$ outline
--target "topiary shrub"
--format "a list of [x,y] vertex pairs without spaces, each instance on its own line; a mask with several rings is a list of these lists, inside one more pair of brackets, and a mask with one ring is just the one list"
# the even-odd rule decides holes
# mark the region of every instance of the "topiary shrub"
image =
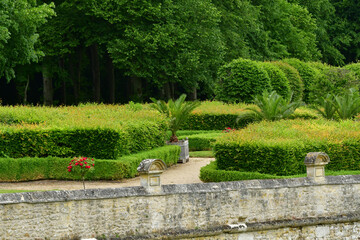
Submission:
[[312,67],[308,64],[299,60],[299,59],[292,58],[290,59],[284,59],[283,62],[285,62],[297,69],[301,77],[304,84],[304,88],[303,101],[306,103],[310,103],[309,94],[313,84],[317,82],[321,78],[321,74],[317,69]]
[[219,78],[215,91],[217,99],[226,102],[245,102],[249,103],[253,100],[253,96],[260,94],[266,89],[271,90],[270,78],[265,70],[256,62],[249,60],[239,58],[241,59],[236,59],[229,63],[221,67],[218,74]]
[[292,101],[297,101],[302,100],[303,97],[304,85],[298,71],[293,67],[287,63],[286,62],[282,62],[276,61],[278,62],[270,62],[275,66],[276,66],[282,71],[283,71],[287,79],[288,79],[290,90],[292,93]]
[[288,99],[290,96],[290,89],[289,82],[284,72],[280,70],[277,66],[275,66],[269,62],[259,62],[259,63],[265,70],[267,72],[270,79],[271,86],[273,91],[274,91],[285,99]]
[[308,65],[312,67],[317,69],[321,74],[317,81],[312,84],[309,89],[309,101],[314,102],[318,99],[326,97],[326,94],[332,94],[337,95],[346,93],[347,89],[354,88],[359,89],[359,80],[356,76],[355,73],[347,69],[332,66],[318,62],[309,62]]

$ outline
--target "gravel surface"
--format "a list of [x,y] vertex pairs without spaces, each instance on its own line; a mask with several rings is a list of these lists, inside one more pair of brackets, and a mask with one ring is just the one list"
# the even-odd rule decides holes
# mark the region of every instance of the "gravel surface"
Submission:
[[[190,158],[189,162],[182,164],[178,164],[167,169],[161,176],[161,181],[163,185],[170,184],[178,184],[201,183],[201,181],[199,178],[200,168],[208,164],[215,159],[212,158]],[[19,182],[13,183],[8,183],[0,182],[0,190],[68,190],[72,190],[83,189],[83,185],[81,181],[68,181],[46,180],[40,180],[38,181]],[[85,183],[86,189],[99,188],[116,188],[132,186],[140,186],[140,181],[139,177],[130,179],[126,179],[119,181],[86,181]]]

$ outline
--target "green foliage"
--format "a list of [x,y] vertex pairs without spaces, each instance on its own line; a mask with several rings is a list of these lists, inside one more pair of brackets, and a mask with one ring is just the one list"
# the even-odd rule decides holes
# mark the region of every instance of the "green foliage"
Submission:
[[323,120],[286,120],[288,121],[266,122],[262,122],[257,124],[251,125],[244,129],[226,134],[219,138],[214,145],[214,150],[218,168],[222,170],[231,170],[251,172],[256,172],[268,174],[284,176],[305,173],[305,167],[303,163],[305,157],[308,152],[325,152],[329,155],[331,160],[327,167],[330,170],[359,170],[360,166],[359,137],[360,123],[352,121],[344,121],[338,122]]
[[280,70],[280,69],[269,62],[259,62],[259,63],[266,71],[267,72],[270,79],[271,86],[273,91],[275,91],[281,96],[285,99],[288,99],[290,96],[290,89],[289,82],[284,72]]
[[9,81],[16,76],[14,69],[16,65],[21,65],[32,62],[36,62],[43,54],[36,45],[38,39],[37,28],[46,22],[48,18],[54,15],[54,11],[53,10],[54,4],[44,4],[40,6],[36,6],[36,1],[20,0],[1,0],[0,5],[0,77],[4,76]]
[[217,84],[216,91],[216,98],[221,101],[234,103],[237,102],[244,102],[249,103],[257,93],[258,94],[262,93],[265,89],[271,89],[270,80],[268,75],[266,71],[257,63],[253,61],[239,58],[223,66],[219,69],[219,80]]
[[353,64],[349,64],[345,66],[344,67],[344,68],[349,70],[353,72],[354,72],[354,74],[358,77],[356,78],[360,79],[360,63],[351,63]]
[[[69,180],[81,180],[81,176],[71,174],[67,171],[67,167],[71,159],[72,158],[61,158],[55,157],[39,158],[35,157],[33,158],[20,158],[16,159],[12,158],[0,158],[0,181],[25,181],[46,179]],[[86,176],[86,180],[117,180],[134,177],[137,173],[137,167],[142,160],[147,159],[157,158],[162,160],[169,166],[176,164],[180,153],[180,148],[177,146],[166,146],[135,154],[124,156],[118,159],[114,160],[96,159],[96,168]]]
[[280,179],[287,178],[306,177],[306,174],[293,175],[289,176],[280,176],[274,175],[255,172],[236,171],[226,170],[219,170],[217,167],[217,163],[218,162],[214,161],[209,164],[205,166],[200,169],[200,179],[204,182],[214,182],[233,181],[237,181],[257,179]]
[[358,91],[352,88],[347,91],[344,95],[341,95],[335,96],[335,100],[334,102],[336,110],[340,119],[350,119],[356,116],[360,111],[360,95]]
[[209,133],[202,133],[191,135],[187,135],[179,136],[179,138],[183,138],[188,137],[189,143],[189,150],[192,151],[197,151],[210,150],[212,147],[212,145],[216,140],[219,137],[224,134],[221,132],[211,132]]
[[254,100],[254,102],[257,107],[250,107],[246,109],[251,112],[245,112],[237,117],[240,122],[243,118],[247,119],[251,118],[257,121],[267,120],[270,121],[275,121],[287,118],[294,113],[297,108],[301,105],[301,102],[294,102],[290,103],[290,100],[285,100],[273,90],[270,94],[268,91],[264,91],[261,95],[257,95]]
[[314,105],[311,106],[326,119],[330,120],[334,120],[336,117],[336,109],[334,103],[334,97],[333,95],[328,93],[325,98],[322,97],[316,100]]
[[318,81],[321,76],[320,72],[317,69],[313,68],[304,62],[301,61],[297,59],[291,58],[293,59],[284,59],[283,61],[289,64],[298,70],[304,84],[304,88],[303,101],[306,103],[310,103],[310,97],[309,99],[310,92],[312,88],[312,85]]
[[227,127],[236,128],[240,128],[245,127],[248,123],[253,122],[253,119],[241,119],[241,121],[236,122],[238,115],[236,114],[218,114],[204,113],[202,114],[194,114],[190,115],[188,121],[182,127],[182,129],[201,130],[222,130]]
[[262,28],[267,34],[267,38],[263,59],[269,60],[286,58],[287,57],[292,57],[304,60],[317,60],[321,55],[316,45],[316,22],[305,8],[297,4],[294,4],[286,0],[274,0],[270,1],[266,0],[252,0],[251,3],[260,9],[260,20],[263,24]]
[[185,102],[186,95],[182,94],[178,99],[174,101],[171,99],[166,103],[162,100],[157,100],[153,98],[150,99],[154,102],[150,106],[158,111],[163,114],[165,114],[169,121],[169,128],[172,133],[170,140],[170,142],[177,142],[176,132],[180,129],[181,125],[185,123],[189,117],[190,113],[197,107],[202,103],[196,101],[194,102]]
[[211,151],[191,151],[193,152],[189,152],[189,156],[195,158],[212,158],[214,157],[214,153]]
[[317,62],[306,63],[319,71],[321,75],[317,81],[313,82],[309,89],[309,98],[310,102],[315,102],[313,101],[317,99],[323,97],[328,93],[338,95],[343,94],[350,88],[355,88],[359,89],[359,80],[352,71],[345,69],[331,66]]
[[281,62],[277,61],[278,62],[270,62],[282,70],[288,80],[290,88],[290,92],[292,92],[292,101],[301,101],[303,96],[304,86],[304,85],[298,71],[293,67],[285,62]]

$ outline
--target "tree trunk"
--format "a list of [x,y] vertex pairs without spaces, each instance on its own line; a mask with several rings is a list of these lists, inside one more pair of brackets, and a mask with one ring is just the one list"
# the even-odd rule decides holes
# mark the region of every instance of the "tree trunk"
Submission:
[[107,71],[108,77],[107,75],[108,85],[108,101],[109,103],[114,104],[115,102],[115,79],[114,66],[112,60],[108,54],[107,57],[108,59],[107,64]]
[[130,82],[131,94],[132,100],[136,101],[140,101],[142,96],[142,80],[138,77],[135,76],[130,78]]
[[43,83],[43,89],[44,105],[47,106],[51,106],[53,103],[53,90],[52,79],[50,75],[49,68],[48,64],[44,63],[43,63],[42,67]]
[[[66,105],[67,101],[66,94],[66,81],[64,77],[62,76],[60,76],[61,84],[61,92],[60,103],[64,105]],[[64,66],[64,60],[65,59],[61,58],[59,60],[59,68],[62,70],[60,71],[65,71]]]
[[27,92],[29,87],[30,79],[29,74],[27,77],[27,81],[24,91],[24,98],[23,103],[26,104],[27,104]]
[[82,51],[80,47],[77,47],[76,50],[75,55],[70,54],[69,69],[70,77],[71,77],[73,85],[74,103],[77,104],[79,103],[79,99],[80,83],[81,76],[82,58]]
[[92,67],[93,87],[93,98],[94,102],[99,103],[100,103],[100,93],[101,95],[100,88],[100,66],[98,49],[98,45],[96,44],[90,46],[91,63]]
[[193,92],[189,93],[189,100],[195,101],[196,99],[197,101],[197,89],[198,88],[194,87],[193,86],[192,91]]

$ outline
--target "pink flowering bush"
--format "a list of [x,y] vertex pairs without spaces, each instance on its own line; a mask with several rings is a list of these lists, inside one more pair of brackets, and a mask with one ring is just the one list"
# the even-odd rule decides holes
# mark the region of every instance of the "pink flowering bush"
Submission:
[[94,159],[85,157],[76,157],[72,159],[67,168],[69,173],[73,173],[79,175],[81,178],[83,182],[84,190],[85,188],[85,176],[88,172],[93,171],[95,166],[95,162]]

